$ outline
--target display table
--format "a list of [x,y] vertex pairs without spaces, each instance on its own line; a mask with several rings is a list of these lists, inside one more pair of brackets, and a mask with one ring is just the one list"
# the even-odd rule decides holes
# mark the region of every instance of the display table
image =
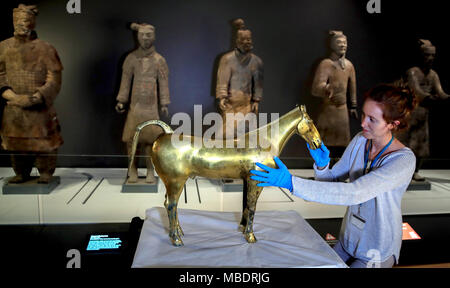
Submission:
[[183,209],[178,209],[178,215],[180,223],[185,235],[183,237],[184,246],[176,247],[172,245],[168,235],[168,218],[165,208],[157,207],[147,210],[138,245],[135,253],[132,268],[157,267],[263,267],[267,268],[284,267],[348,267],[332,249],[296,211],[257,211],[254,220],[254,232],[258,241],[253,244],[247,243],[242,233],[238,229],[241,213],[225,212],[217,212]]

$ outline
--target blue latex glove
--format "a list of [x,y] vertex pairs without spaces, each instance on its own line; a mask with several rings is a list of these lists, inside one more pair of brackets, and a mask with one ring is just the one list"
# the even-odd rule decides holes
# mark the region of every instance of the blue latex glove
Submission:
[[253,180],[261,182],[256,185],[260,187],[271,186],[275,186],[285,188],[292,192],[293,188],[292,183],[292,176],[289,172],[287,168],[284,164],[278,157],[274,157],[275,162],[279,168],[277,169],[271,168],[267,166],[260,163],[255,163],[258,167],[266,171],[251,170],[250,173],[255,174],[250,177]]
[[308,143],[306,143],[310,154],[314,160],[318,168],[322,168],[326,166],[327,166],[330,161],[329,155],[330,153],[326,146],[322,142],[321,146],[319,148],[315,149],[311,149]]

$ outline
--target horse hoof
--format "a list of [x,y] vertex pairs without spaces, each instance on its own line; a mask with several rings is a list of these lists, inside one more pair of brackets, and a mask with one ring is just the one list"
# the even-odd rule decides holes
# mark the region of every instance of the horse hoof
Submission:
[[179,238],[171,238],[171,241],[174,246],[179,247],[183,246],[184,245],[183,241]]
[[253,232],[251,233],[245,233],[245,237],[248,243],[256,243],[257,241],[256,237],[255,237]]

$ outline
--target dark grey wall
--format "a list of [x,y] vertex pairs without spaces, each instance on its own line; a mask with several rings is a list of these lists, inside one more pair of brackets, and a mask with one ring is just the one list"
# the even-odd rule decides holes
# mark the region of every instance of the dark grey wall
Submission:
[[[410,1],[382,1],[382,14],[369,14],[366,10],[366,1],[307,0],[263,1],[228,0],[215,1],[203,0],[176,1],[172,0],[103,0],[81,0],[82,14],[69,15],[66,11],[66,1],[2,1],[0,13],[2,20],[0,40],[12,36],[12,8],[23,2],[37,4],[40,12],[36,30],[40,38],[52,44],[57,50],[64,66],[62,89],[56,103],[65,143],[60,149],[59,166],[126,166],[125,152],[121,137],[125,116],[116,114],[114,107],[119,86],[123,59],[135,46],[133,35],[128,26],[130,22],[148,22],[156,27],[156,48],[167,60],[170,71],[171,115],[177,112],[186,112],[193,116],[193,104],[203,104],[203,114],[215,111],[214,87],[218,56],[230,49],[231,28],[230,20],[242,16],[253,33],[255,53],[263,59],[265,66],[264,98],[259,111],[286,113],[298,103],[307,105],[308,110],[314,116],[319,102],[309,94],[313,71],[319,61],[327,55],[326,35],[329,29],[342,29],[348,38],[349,48],[347,56],[356,67],[359,105],[365,90],[380,82],[388,82],[399,78],[408,68],[417,63],[416,39],[421,38],[430,39],[437,48],[438,53],[435,66],[445,90],[450,93],[450,52],[450,44],[447,40],[447,13],[441,1],[431,0],[415,4]],[[450,105],[446,102],[433,106],[431,119],[432,157],[439,159],[450,158],[442,130],[448,121],[444,116]],[[281,155],[285,158],[308,156],[303,140],[294,136]],[[359,122],[355,120],[352,124],[352,134],[359,132]]]

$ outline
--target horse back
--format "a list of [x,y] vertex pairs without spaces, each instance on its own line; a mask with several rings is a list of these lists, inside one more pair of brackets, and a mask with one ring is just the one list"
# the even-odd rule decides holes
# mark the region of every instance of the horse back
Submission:
[[234,179],[243,179],[248,177],[250,169],[255,169],[255,162],[265,162],[270,161],[272,156],[259,148],[211,147],[205,147],[202,142],[195,142],[203,139],[199,137],[187,136],[176,134],[164,134],[154,142],[152,152],[152,159],[158,174],[162,173],[172,175],[173,177],[182,176],[200,176],[215,179],[227,178]]

